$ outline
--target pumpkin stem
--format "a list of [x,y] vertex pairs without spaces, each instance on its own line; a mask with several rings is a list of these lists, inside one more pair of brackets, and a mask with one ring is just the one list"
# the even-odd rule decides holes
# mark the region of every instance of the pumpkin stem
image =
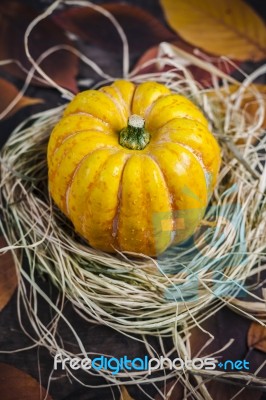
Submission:
[[119,144],[124,147],[134,150],[140,150],[144,149],[150,140],[150,134],[144,129],[145,121],[141,116],[134,114],[129,117],[128,122],[128,126],[124,128],[120,131],[119,138]]

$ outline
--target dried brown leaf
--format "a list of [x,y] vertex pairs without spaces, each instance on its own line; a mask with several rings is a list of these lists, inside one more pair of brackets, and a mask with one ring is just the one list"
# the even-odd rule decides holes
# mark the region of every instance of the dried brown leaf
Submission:
[[[29,70],[31,65],[27,58],[24,47],[24,34],[29,24],[38,14],[32,9],[22,2],[15,0],[2,0],[0,3],[0,60],[11,59],[19,61],[23,67]],[[59,50],[46,58],[41,64],[42,68],[48,76],[54,80],[57,84],[74,92],[77,92],[76,76],[78,72],[78,59],[76,55],[66,50]],[[29,46],[30,52],[36,61],[47,49],[59,45],[71,45],[72,43],[67,37],[64,31],[50,19],[45,19],[36,26],[29,37]],[[2,67],[8,72],[20,78],[25,79],[26,73],[13,62]],[[31,83],[43,86],[44,84],[35,79]]]
[[165,15],[171,27],[184,39],[188,42],[205,50],[216,55],[223,55],[232,58],[245,61],[246,60],[258,61],[266,58],[266,28],[263,21],[249,5],[242,0],[226,0],[215,2],[212,0],[161,0],[161,4],[164,10]]
[[[174,39],[177,36],[161,24],[161,22],[148,12],[138,7],[132,5],[120,3],[111,3],[107,4],[101,4],[101,7],[110,12],[120,24],[126,34],[129,44],[130,52],[139,51],[144,51],[150,47],[163,41]],[[87,6],[86,8],[73,8],[61,11],[53,18],[60,26],[83,39],[99,46],[103,48],[107,48],[117,52],[121,52],[122,46],[121,40],[113,24],[103,15]]]
[[[12,84],[4,79],[0,78],[0,92],[2,93],[0,97],[0,113],[1,113],[6,110],[6,109],[19,93],[18,89]],[[12,115],[22,108],[28,106],[42,103],[44,99],[37,98],[33,98],[25,96],[23,96],[12,108],[4,118],[10,117]]]
[[39,382],[26,373],[8,364],[0,363],[0,389],[1,399],[6,400],[44,400],[52,400],[51,396],[47,393],[45,389],[41,386]]
[[[13,257],[11,251],[1,254],[0,252],[0,312],[4,308],[12,296],[18,284],[16,270]],[[4,238],[0,236],[0,249],[6,246],[7,244]],[[1,389],[0,392],[1,394]]]
[[249,348],[250,347],[262,351],[266,353],[266,327],[261,325],[257,322],[253,322],[250,326],[248,333],[247,339]]
[[120,389],[121,389],[121,393],[120,400],[136,400],[132,398],[129,394],[126,387],[125,386],[121,386]]

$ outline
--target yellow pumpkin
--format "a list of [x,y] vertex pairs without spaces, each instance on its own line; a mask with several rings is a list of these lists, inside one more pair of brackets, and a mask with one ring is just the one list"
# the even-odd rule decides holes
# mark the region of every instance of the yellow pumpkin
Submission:
[[92,247],[108,252],[123,251],[142,253],[152,256],[158,255],[171,245],[183,241],[192,235],[202,218],[217,178],[220,162],[220,149],[215,139],[208,129],[208,122],[200,110],[189,100],[181,95],[172,93],[166,86],[155,82],[145,82],[137,86],[131,82],[124,80],[117,80],[112,85],[103,87],[98,90],[89,90],[79,93],[66,107],[63,117],[55,127],[49,140],[48,151],[49,190],[56,204],[72,222],[77,232],[88,241]]

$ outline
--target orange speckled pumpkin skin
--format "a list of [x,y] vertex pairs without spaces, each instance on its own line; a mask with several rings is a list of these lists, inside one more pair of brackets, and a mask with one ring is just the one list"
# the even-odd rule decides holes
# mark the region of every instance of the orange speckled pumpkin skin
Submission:
[[[220,149],[215,139],[208,129],[207,121],[199,109],[189,100],[178,94],[173,94],[166,86],[153,82],[143,83],[137,86],[128,81],[120,80],[98,90],[87,90],[77,95],[66,108],[63,117],[55,127],[49,140],[48,151],[49,190],[56,204],[72,222],[77,232],[88,241],[92,247],[108,252],[115,252],[115,250],[135,252],[153,256],[160,254],[169,246],[183,241],[192,235],[204,215],[207,203],[217,179],[220,163]],[[128,119],[133,113],[145,119],[145,129],[150,135],[150,140],[146,147],[140,150],[125,148],[119,142],[119,132],[128,125]]]

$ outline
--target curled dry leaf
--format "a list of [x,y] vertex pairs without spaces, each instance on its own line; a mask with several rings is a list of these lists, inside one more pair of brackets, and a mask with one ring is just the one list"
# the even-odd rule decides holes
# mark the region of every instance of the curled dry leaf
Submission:
[[120,400],[134,400],[129,394],[126,387],[125,386],[121,386],[121,389],[120,387],[121,391]]
[[[2,254],[0,252],[0,312],[4,308],[12,296],[17,286],[18,282],[17,277],[16,270],[13,257],[11,251],[9,251]],[[7,244],[4,238],[0,236],[0,249],[5,247]],[[0,394],[1,392],[1,386],[0,388]]]
[[258,350],[260,350],[266,353],[266,327],[261,325],[260,324],[256,322],[252,322],[249,329],[247,338],[248,344],[249,347],[254,348]]
[[[19,93],[18,89],[12,84],[4,79],[0,78],[0,92],[2,93],[0,97],[0,115],[2,114]],[[23,96],[14,105],[6,115],[4,115],[2,119],[3,119],[12,115],[18,111],[20,109],[27,106],[38,104],[43,102],[43,99],[37,98],[33,98],[25,96]]]
[[[27,58],[24,47],[24,34],[30,22],[39,14],[22,2],[14,0],[2,0],[0,3],[0,59],[5,60],[9,59],[16,60],[25,68],[29,70],[31,65]],[[67,50],[59,50],[50,55],[40,64],[45,73],[58,84],[67,89],[77,93],[77,87],[75,78],[78,72],[78,60],[77,56]],[[50,19],[45,19],[38,24],[33,30],[29,38],[29,49],[32,56],[36,60],[47,50],[53,47],[62,45],[67,46],[73,44],[67,37],[64,31]],[[25,80],[26,73],[14,63],[10,63],[2,66],[7,72]],[[35,79],[31,83],[42,86],[47,84]]]
[[6,400],[37,400],[52,400],[52,398],[40,384],[40,383],[29,375],[22,371],[8,364],[0,363],[0,389],[1,399]]
[[161,4],[163,8],[166,18],[173,29],[184,39],[190,43],[216,55],[222,55],[243,61],[247,60],[258,61],[266,58],[266,28],[262,19],[257,15],[253,9],[242,0],[226,0],[215,2],[212,0],[161,0]]
[[[136,6],[120,3],[112,3],[108,4],[101,4],[101,7],[112,14],[122,27],[129,43],[130,52],[139,51],[144,51],[150,47],[163,41],[171,40],[177,36],[161,24],[156,18],[146,11]],[[112,22],[106,17],[97,11],[89,7],[84,8],[73,8],[61,11],[53,18],[60,26],[83,39],[99,46],[103,48],[107,48],[117,52],[121,52],[122,46],[121,39],[116,30]]]

